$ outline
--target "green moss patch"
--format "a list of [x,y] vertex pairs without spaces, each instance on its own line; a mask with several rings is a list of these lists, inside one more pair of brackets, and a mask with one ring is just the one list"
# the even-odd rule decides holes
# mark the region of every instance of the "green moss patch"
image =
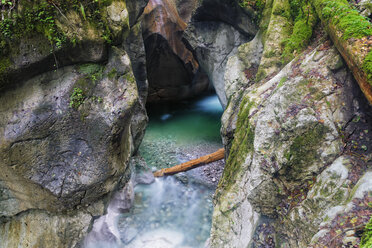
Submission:
[[5,57],[1,58],[0,59],[0,83],[4,81],[5,81],[6,73],[11,65],[10,60],[7,58],[3,58]]
[[296,137],[293,141],[288,151],[283,155],[287,158],[287,163],[284,168],[284,173],[288,179],[296,180],[298,177],[298,175],[302,173],[306,167],[310,166],[314,160],[318,158],[317,148],[324,138],[325,135],[328,130],[328,128],[323,125],[319,124],[314,127],[308,130],[303,134]]
[[372,35],[372,25],[367,18],[359,14],[357,10],[352,9],[347,0],[332,0],[334,1],[326,0],[315,1],[317,6],[317,8],[321,9],[322,16],[322,20],[336,26],[338,30],[342,31],[343,35],[341,36],[345,39],[354,38],[360,38]]
[[72,93],[70,97],[70,107],[76,109],[78,109],[80,105],[82,105],[84,102],[86,98],[86,96],[84,92],[81,88],[75,87],[77,88],[74,88]]
[[367,55],[365,58],[363,65],[363,69],[365,72],[367,76],[368,83],[372,86],[372,49]]
[[249,120],[249,113],[254,104],[253,102],[250,102],[248,98],[243,98],[243,99],[240,105],[240,111],[238,115],[237,125],[235,133],[234,139],[228,159],[221,179],[219,185],[220,188],[229,189],[234,183],[236,179],[236,175],[239,173],[248,153],[253,150],[254,136],[255,131]]
[[277,87],[278,88],[282,87],[284,83],[288,80],[288,77],[286,76],[282,78],[281,79]]
[[306,4],[308,5],[301,6],[300,10],[296,18],[292,33],[289,39],[283,41],[284,47],[282,57],[284,64],[288,63],[290,61],[294,58],[296,54],[300,53],[303,48],[306,47],[309,41],[312,36],[314,27],[317,22],[317,17],[314,10],[310,4]]
[[[109,42],[112,38],[104,13],[103,8],[111,4],[112,0],[89,1],[67,0],[62,0],[50,1],[46,0],[36,1],[20,1],[16,4],[20,6],[17,11],[8,9],[6,10],[5,16],[9,16],[0,22],[0,48],[6,47],[6,44],[11,44],[15,41],[25,38],[31,34],[38,33],[44,35],[51,42],[51,52],[54,48],[58,48],[68,41],[68,39],[62,30],[59,29],[56,24],[57,18],[66,18],[66,14],[72,10],[77,12],[82,18],[98,28],[104,31],[101,38]],[[69,41],[74,44],[76,40]]]
[[242,8],[250,10],[251,9],[255,10],[257,14],[257,19],[258,23],[260,21],[262,17],[262,13],[264,9],[266,2],[266,0],[239,0],[238,3]]
[[291,19],[290,10],[290,6],[289,1],[285,0],[283,1],[274,1],[272,12],[273,15],[276,15],[284,17],[288,19]]
[[361,242],[360,247],[363,248],[371,248],[372,246],[372,218],[371,218],[365,228],[364,231]]

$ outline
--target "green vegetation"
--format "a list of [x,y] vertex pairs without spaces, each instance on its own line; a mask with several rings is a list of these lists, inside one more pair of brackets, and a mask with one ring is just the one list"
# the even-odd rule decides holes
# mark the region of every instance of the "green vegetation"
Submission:
[[277,87],[278,88],[282,87],[284,83],[288,80],[288,77],[286,76],[282,78],[281,79]]
[[96,84],[94,83],[102,78],[103,71],[103,67],[101,65],[97,64],[84,64],[80,66],[80,72],[84,74],[85,75],[85,79],[92,82],[94,84]]
[[260,81],[266,77],[267,75],[267,73],[263,70],[259,70],[257,74],[256,73],[256,77],[255,81],[259,82]]
[[117,75],[117,71],[114,67],[108,74],[108,78],[111,80],[115,78]]
[[72,93],[70,97],[70,107],[76,109],[78,109],[80,105],[82,105],[84,102],[86,98],[86,96],[82,89],[77,87],[75,88],[74,88]]
[[284,1],[274,1],[273,5],[272,14],[274,15],[281,16],[289,20],[291,19],[290,10],[290,6],[289,2],[291,2],[286,0]]
[[133,74],[131,72],[127,72],[124,76],[124,78],[125,78],[127,82],[134,83],[135,83],[135,79]]
[[292,33],[290,37],[282,42],[282,44],[284,47],[282,54],[282,59],[284,64],[290,62],[295,56],[301,52],[304,47],[306,47],[313,33],[313,29],[317,22],[317,17],[315,11],[311,5],[303,0],[299,0],[295,1],[290,1],[291,9],[290,14],[294,21],[294,25]]
[[308,130],[302,135],[296,137],[291,145],[289,149],[284,155],[287,160],[287,163],[284,169],[285,169],[287,177],[295,180],[298,174],[299,174],[303,171],[304,167],[311,165],[311,162],[318,157],[317,153],[316,148],[323,139],[327,131],[326,127],[320,124]]
[[4,80],[5,80],[6,73],[11,64],[8,58],[0,58],[0,83]]
[[342,31],[343,35],[342,36],[345,40],[351,38],[360,38],[372,35],[372,25],[368,19],[359,14],[357,10],[352,9],[347,0],[335,0],[331,1],[327,0],[320,0],[316,1],[321,9],[322,17],[324,21],[328,22],[332,25],[336,26],[337,29]]
[[265,0],[239,0],[239,5],[244,8],[245,8],[249,7],[254,9],[260,12],[262,11],[265,6]]
[[79,72],[83,75],[78,79],[74,85],[73,91],[70,97],[70,107],[76,110],[87,100],[90,99],[94,102],[98,103],[102,103],[103,101],[102,97],[94,96],[93,93],[95,86],[96,88],[97,81],[101,80],[103,76],[103,71],[104,67],[98,64],[93,64],[89,63],[87,64],[83,64],[78,67]]
[[[5,51],[9,50],[9,44],[36,32],[43,35],[50,41],[51,47],[51,51],[56,48],[60,48],[68,39],[63,31],[58,28],[57,23],[57,18],[63,18],[67,19],[66,15],[68,11],[74,10],[81,15],[84,20],[88,20],[91,24],[95,26],[100,30],[105,30],[101,38],[109,42],[111,41],[111,34],[107,24],[107,20],[102,16],[104,15],[102,7],[110,5],[113,0],[86,0],[82,1],[74,0],[66,0],[46,1],[48,0],[34,1],[18,0],[16,4],[21,6],[18,11],[12,10],[11,6],[2,0],[2,4],[0,6],[8,12],[8,17],[1,21],[0,26],[0,50],[2,51],[0,55],[6,55]],[[73,37],[69,37],[71,43],[75,43],[76,41]]]
[[239,2],[238,2],[241,7],[245,9],[252,9],[256,11],[257,13],[257,20],[255,21],[259,22],[260,21],[262,17],[262,13],[264,9],[266,2],[266,0],[239,0]]
[[368,248],[372,247],[372,216],[365,228],[364,231],[361,241],[360,246],[362,248]]
[[238,174],[249,152],[253,150],[254,136],[254,127],[250,123],[249,117],[250,109],[253,107],[254,103],[249,101],[249,98],[243,98],[243,99],[240,105],[240,111],[238,117],[236,131],[230,153],[225,167],[224,172],[219,184],[219,187],[223,187],[227,190],[233,184],[237,174]]
[[363,65],[363,69],[365,72],[367,76],[368,83],[372,86],[372,49],[365,58]]

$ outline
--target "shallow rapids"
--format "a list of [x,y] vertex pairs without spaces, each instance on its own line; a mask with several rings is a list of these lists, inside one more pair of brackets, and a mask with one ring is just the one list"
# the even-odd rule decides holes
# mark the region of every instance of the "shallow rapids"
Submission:
[[[133,207],[126,213],[118,213],[112,210],[106,216],[103,222],[96,221],[101,226],[107,223],[111,234],[103,234],[99,230],[94,236],[107,235],[112,237],[105,240],[91,237],[91,242],[86,242],[86,248],[101,248],[116,247],[139,248],[196,248],[203,247],[210,234],[211,222],[213,208],[212,197],[220,175],[221,175],[224,162],[220,161],[197,169],[171,177],[159,178],[149,185],[135,185],[134,190],[134,200]],[[148,107],[150,121],[144,139],[140,148],[140,154],[145,160],[147,164],[153,171],[163,167],[169,167],[213,152],[222,147],[219,133],[222,108],[216,96],[205,96],[200,98],[175,104],[166,104],[153,105]]]

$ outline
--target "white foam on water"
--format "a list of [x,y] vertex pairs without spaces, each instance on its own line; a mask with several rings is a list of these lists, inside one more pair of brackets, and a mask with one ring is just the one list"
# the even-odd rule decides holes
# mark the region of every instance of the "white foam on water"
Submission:
[[184,235],[181,233],[176,231],[164,229],[158,229],[156,230],[147,232],[143,234],[128,245],[124,247],[128,248],[179,248],[181,245],[184,239]]
[[170,114],[165,114],[163,115],[159,118],[163,121],[165,121],[171,118],[173,116]]

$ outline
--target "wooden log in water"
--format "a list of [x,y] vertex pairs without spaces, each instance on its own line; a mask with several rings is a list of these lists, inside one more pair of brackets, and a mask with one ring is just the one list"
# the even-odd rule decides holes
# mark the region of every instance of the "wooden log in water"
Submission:
[[176,174],[180,172],[184,172],[201,166],[213,162],[223,159],[224,157],[225,150],[223,148],[218,150],[218,151],[211,154],[206,155],[197,159],[192,160],[172,167],[170,168],[164,168],[153,173],[155,177],[162,177],[168,175],[172,175]]

